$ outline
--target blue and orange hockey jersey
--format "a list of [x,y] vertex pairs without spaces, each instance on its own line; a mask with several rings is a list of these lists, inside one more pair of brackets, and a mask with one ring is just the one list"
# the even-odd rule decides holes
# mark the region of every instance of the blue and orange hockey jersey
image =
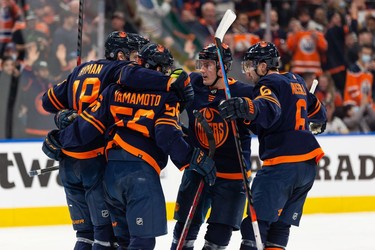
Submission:
[[[117,82],[128,87],[142,90],[147,89],[165,90],[169,85],[170,77],[166,76],[159,72],[141,67],[137,65],[130,64],[130,61],[112,61],[101,59],[101,60],[86,62],[75,68],[71,74],[62,82],[49,89],[43,96],[43,107],[47,112],[55,113],[63,109],[74,109],[80,114],[92,103],[99,97],[99,95],[109,84]],[[96,157],[99,154],[103,154],[104,144],[104,138],[98,140],[85,147],[71,148],[70,151],[64,150],[65,154],[78,159],[84,159]],[[139,76],[145,78],[140,81]]]
[[304,81],[300,76],[290,73],[283,74],[270,74],[260,78],[254,89],[254,104],[258,109],[258,115],[254,121],[257,128],[253,131],[258,135],[259,143],[259,154],[264,166],[269,166],[277,164],[286,163],[299,162],[314,159],[318,162],[324,154],[314,135],[309,130],[308,122],[322,123],[326,122],[326,111],[314,94],[309,93]]
[[166,166],[169,154],[174,164],[180,169],[184,169],[188,166],[192,153],[192,147],[183,139],[181,127],[178,125],[179,105],[176,95],[172,92],[158,91],[134,91],[117,84],[113,84],[106,88],[97,100],[87,109],[69,126],[59,133],[59,139],[65,149],[89,145],[98,138],[107,138],[107,150],[111,150],[112,147],[120,147],[137,157],[141,158],[154,168],[159,173]]
[[[193,72],[190,75],[192,85],[194,89],[195,96],[193,104],[188,108],[189,122],[189,131],[188,135],[194,146],[199,147],[207,153],[208,149],[208,142],[207,137],[201,126],[196,120],[192,111],[197,110],[202,113],[213,131],[216,145],[216,150],[214,156],[215,164],[217,171],[217,177],[228,179],[236,179],[240,180],[243,178],[239,161],[236,151],[236,147],[231,123],[225,120],[221,117],[217,108],[221,101],[226,99],[225,89],[210,89],[203,85],[203,80],[201,75]],[[250,146],[251,140],[250,131],[247,127],[248,123],[238,122],[237,124],[239,130],[241,145],[246,166],[245,167],[250,171]],[[239,82],[233,79],[229,79],[229,88],[232,96],[245,96],[250,97],[254,88],[249,84]]]

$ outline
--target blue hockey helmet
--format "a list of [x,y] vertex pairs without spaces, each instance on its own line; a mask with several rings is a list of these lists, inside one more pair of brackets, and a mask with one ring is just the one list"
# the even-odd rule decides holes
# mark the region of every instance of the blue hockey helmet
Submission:
[[[206,46],[199,52],[197,61],[196,66],[197,69],[200,69],[200,60],[211,60],[216,61],[216,69],[220,69],[219,57],[217,52],[217,48],[215,44],[211,43]],[[224,43],[222,43],[222,51],[221,49],[222,54],[221,54],[224,66],[226,67],[226,71],[230,70],[233,60],[231,51],[229,47],[229,46]]]
[[138,51],[145,45],[149,43],[149,40],[136,33],[129,33],[117,31],[113,31],[115,32],[110,33],[107,38],[105,42],[105,55],[106,59],[111,60],[116,60],[118,52],[123,52],[125,56],[129,59],[130,55],[133,51]]
[[248,49],[243,58],[243,62],[242,63],[244,72],[245,70],[244,66],[249,64],[248,63],[247,61],[251,61],[253,66],[255,66],[263,62],[267,64],[268,69],[276,69],[279,67],[279,63],[280,59],[279,53],[276,47],[273,43],[264,41],[262,41],[255,44]]
[[139,51],[138,60],[140,65],[146,68],[157,70],[159,69],[162,73],[166,74],[171,73],[174,63],[174,59],[172,55],[168,49],[162,45],[154,43],[150,43],[146,45],[142,47],[143,48]]

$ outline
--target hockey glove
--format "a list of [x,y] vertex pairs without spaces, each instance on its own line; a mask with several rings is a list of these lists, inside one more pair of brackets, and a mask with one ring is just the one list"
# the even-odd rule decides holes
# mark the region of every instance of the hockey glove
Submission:
[[61,110],[55,115],[54,120],[57,127],[57,128],[62,129],[63,129],[70,125],[78,116],[77,112],[74,110],[65,109]]
[[253,103],[251,99],[245,97],[243,98],[239,97],[235,97],[224,101],[222,101],[218,107],[221,116],[225,119],[230,119],[234,120],[240,118],[242,118],[250,121],[255,119],[257,115],[257,110]]
[[181,112],[187,107],[191,104],[194,99],[194,91],[192,86],[190,82],[190,78],[189,76],[186,72],[181,69],[176,69],[171,73],[170,77],[172,78],[176,78],[176,79],[171,85],[171,90],[174,91],[179,99],[181,107]]
[[324,132],[326,128],[326,123],[315,123],[311,122],[310,124],[309,122],[309,127],[311,132],[315,135],[316,135],[320,134]]
[[204,181],[210,186],[214,185],[216,178],[216,170],[214,161],[210,158],[201,150],[197,148],[195,148],[190,162],[190,169],[197,172],[199,174],[204,177]]
[[44,140],[42,147],[42,150],[48,157],[57,161],[61,161],[62,160],[64,155],[61,150],[61,143],[56,139],[58,131],[60,130],[53,130],[49,132]]

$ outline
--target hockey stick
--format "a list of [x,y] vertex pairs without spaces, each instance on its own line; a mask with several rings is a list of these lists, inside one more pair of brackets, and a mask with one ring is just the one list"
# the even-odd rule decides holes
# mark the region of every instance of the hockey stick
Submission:
[[[189,230],[192,221],[197,207],[199,203],[200,197],[204,186],[204,182],[202,178],[201,180],[198,187],[198,188],[194,197],[194,199],[182,231],[181,235],[179,239],[178,244],[176,249],[180,250],[182,249]],[[201,112],[194,110],[193,113],[196,118],[201,125],[203,129],[206,134],[208,140],[209,150],[208,157],[213,158],[215,152],[216,146],[216,145],[212,129],[211,128],[206,120],[203,116]]]
[[312,85],[309,91],[310,93],[314,94],[315,91],[318,84],[318,80],[316,79],[314,79],[312,83]]
[[78,32],[77,49],[77,65],[78,67],[81,63],[81,57],[82,51],[81,53],[82,45],[82,38],[83,20],[83,14],[84,4],[84,0],[79,0],[79,13],[78,28]]
[[59,169],[59,166],[51,166],[53,167],[49,167],[42,169],[35,170],[29,171],[28,175],[31,177],[33,177],[39,175],[40,175],[54,171]]
[[[247,173],[240,140],[237,124],[235,120],[231,120],[231,123],[233,131],[237,154],[241,169],[248,202],[249,210],[249,216],[250,216],[256,244],[257,250],[262,250],[263,246],[256,214],[253,203],[251,190],[250,189],[250,183],[247,177]],[[232,10],[228,9],[225,14],[215,34],[215,43],[217,48],[218,56],[223,77],[225,85],[225,91],[226,99],[232,98],[231,97],[228,80],[226,73],[222,57],[222,53],[221,49],[224,36],[227,31],[236,18],[236,14]]]

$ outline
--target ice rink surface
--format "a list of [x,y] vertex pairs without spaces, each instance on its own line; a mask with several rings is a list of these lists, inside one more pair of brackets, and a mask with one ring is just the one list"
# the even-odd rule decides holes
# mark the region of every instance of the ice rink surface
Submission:
[[[375,232],[375,213],[351,213],[349,214],[335,214],[307,215],[303,216],[300,227],[292,227],[289,243],[287,250],[375,250],[374,238]],[[67,225],[64,226],[30,227],[0,228],[0,250],[72,250],[75,240],[75,235],[71,227]],[[169,233],[165,236],[157,238],[156,250],[168,250],[172,237],[173,222],[169,222],[168,227]],[[228,250],[234,250],[238,249],[241,241],[241,237],[239,232],[234,232]],[[199,250],[203,247],[205,226],[203,226],[195,245],[195,249]]]

